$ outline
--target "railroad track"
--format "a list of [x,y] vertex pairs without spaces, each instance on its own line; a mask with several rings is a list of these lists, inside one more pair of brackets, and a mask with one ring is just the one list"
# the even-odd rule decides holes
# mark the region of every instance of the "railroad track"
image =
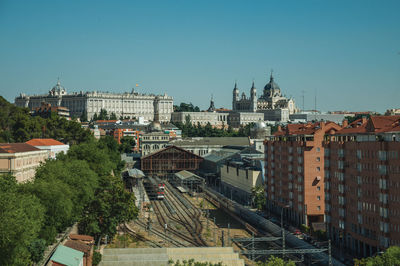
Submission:
[[[187,206],[189,201],[183,201],[174,193],[179,193],[169,185],[166,190],[165,196],[168,201],[173,205],[177,215],[182,222],[185,227],[192,236],[196,243],[200,246],[207,246],[207,243],[203,240],[201,236],[202,230],[202,225],[200,221],[201,212],[193,205]],[[182,204],[186,205],[184,209],[182,206]]]
[[[154,201],[152,203],[155,213],[160,225],[161,225],[163,228],[165,224],[168,224],[165,217],[169,217],[172,220],[174,220],[184,226],[183,222],[178,219],[177,219],[172,216],[168,215],[164,208],[163,209],[164,202]],[[166,230],[167,231],[185,241],[195,246],[198,246],[196,242],[194,240],[183,233],[169,226]]]
[[[165,241],[167,241],[176,247],[186,247],[189,245],[186,245],[180,242],[170,238],[170,237],[163,232],[153,228],[149,231],[153,234]],[[147,225],[143,222],[139,220],[135,220],[135,223],[145,229],[147,229]],[[161,245],[153,241],[149,240],[145,238],[147,240],[157,244],[158,247],[162,247]]]
[[132,230],[129,226],[124,223],[120,225],[120,228],[123,232],[133,236],[138,239],[146,243],[150,246],[155,247],[163,247],[156,242],[150,240],[141,235],[140,235]]

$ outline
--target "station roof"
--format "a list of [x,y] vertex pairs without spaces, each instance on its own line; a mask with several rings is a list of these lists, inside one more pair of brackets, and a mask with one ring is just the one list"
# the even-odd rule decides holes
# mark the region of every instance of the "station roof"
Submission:
[[185,180],[194,179],[198,180],[202,180],[202,178],[195,174],[191,172],[185,170],[175,173],[175,176],[182,180],[182,181]]

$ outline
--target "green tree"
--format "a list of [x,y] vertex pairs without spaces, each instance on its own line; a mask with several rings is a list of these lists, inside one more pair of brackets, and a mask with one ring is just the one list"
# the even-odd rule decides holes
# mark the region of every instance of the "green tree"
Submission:
[[263,262],[257,262],[256,265],[259,266],[295,266],[295,262],[291,261],[292,260],[286,261],[285,261],[281,258],[273,256],[270,256],[267,261]]
[[98,120],[109,120],[109,118],[106,110],[105,109],[101,109],[100,112],[99,117],[98,115]]
[[121,143],[119,147],[119,151],[122,153],[129,153],[133,151],[131,150],[135,147],[136,143],[135,138],[133,137],[124,137],[122,138],[121,139]]
[[83,122],[87,122],[88,120],[87,112],[88,111],[84,110],[81,115],[80,117],[80,121]]
[[396,246],[392,246],[387,249],[383,254],[376,256],[360,259],[362,260],[355,259],[354,261],[354,265],[359,266],[377,266],[396,265],[400,265],[400,247]]
[[34,195],[24,194],[19,191],[19,186],[16,182],[15,178],[9,175],[0,176],[0,253],[0,265],[31,265],[31,254],[28,248],[31,243],[36,239],[44,220],[44,208],[40,203],[40,202]]
[[262,185],[258,185],[260,186],[253,187],[252,190],[252,196],[254,204],[258,210],[262,210],[266,203],[266,198],[264,188]]
[[109,120],[117,120],[117,117],[115,113],[113,112],[111,113],[109,118],[111,119]]
[[102,236],[107,235],[110,239],[115,235],[117,226],[122,223],[129,221],[137,217],[138,210],[135,205],[135,195],[126,191],[122,182],[119,178],[111,176],[102,177],[101,185],[102,185],[97,192],[95,198],[88,207],[79,223],[79,232],[85,234],[91,235],[98,239]]
[[31,253],[31,260],[36,263],[37,263],[43,258],[43,254],[46,248],[46,241],[42,239],[36,239],[32,241],[28,248],[30,253]]

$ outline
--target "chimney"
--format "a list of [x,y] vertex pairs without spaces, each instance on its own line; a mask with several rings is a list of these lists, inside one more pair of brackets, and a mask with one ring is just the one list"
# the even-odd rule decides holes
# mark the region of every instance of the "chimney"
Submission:
[[344,128],[348,127],[348,120],[346,119],[344,119],[342,123],[342,127]]
[[367,117],[366,116],[362,116],[362,124],[366,123],[367,121]]

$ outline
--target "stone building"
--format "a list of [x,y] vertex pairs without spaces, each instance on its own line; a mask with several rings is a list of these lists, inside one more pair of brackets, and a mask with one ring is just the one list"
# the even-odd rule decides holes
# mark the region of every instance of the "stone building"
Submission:
[[246,94],[243,92],[240,97],[239,90],[236,83],[233,91],[233,95],[232,108],[234,112],[251,112],[255,113],[258,112],[264,114],[264,120],[275,121],[280,121],[285,122],[289,119],[289,115],[298,112],[298,111],[295,105],[294,99],[283,96],[280,87],[274,81],[273,75],[271,71],[270,81],[264,86],[263,94],[257,99],[257,90],[253,82],[252,86],[250,90],[250,97],[246,97]]
[[84,111],[86,111],[88,119],[91,119],[95,113],[99,114],[101,109],[105,109],[110,114],[115,113],[117,117],[143,117],[147,120],[152,120],[154,115],[154,108],[158,108],[160,122],[169,122],[173,111],[173,97],[166,95],[142,94],[134,91],[122,93],[99,92],[95,91],[91,92],[76,92],[68,94],[65,88],[59,82],[50,90],[48,94],[40,95],[33,95],[29,96],[22,93],[15,100],[15,104],[20,107],[26,107],[32,110],[41,106],[42,102],[48,103],[55,107],[61,106],[70,109],[70,116],[81,116]]
[[16,177],[17,182],[25,182],[33,180],[36,172],[36,168],[39,167],[42,162],[49,158],[49,150],[42,150],[35,147],[26,143],[0,143],[0,174],[9,173]]

